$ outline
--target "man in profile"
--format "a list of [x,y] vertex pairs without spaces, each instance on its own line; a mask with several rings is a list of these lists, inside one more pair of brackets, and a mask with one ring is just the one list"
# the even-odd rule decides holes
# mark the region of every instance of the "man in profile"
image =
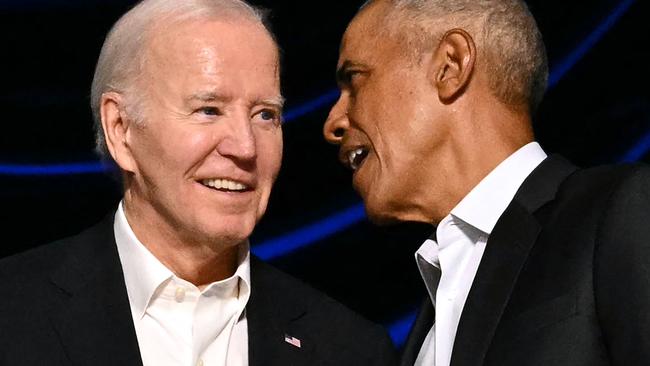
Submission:
[[0,303],[0,365],[283,365],[390,365],[392,353],[389,339],[381,327],[369,323],[332,300],[250,256],[248,238],[264,211],[281,163],[282,149],[281,119],[283,99],[280,93],[278,48],[270,31],[266,28],[260,11],[239,0],[145,0],[122,17],[111,30],[102,48],[92,86],[91,104],[97,126],[98,149],[117,164],[123,178],[124,196],[115,214],[79,235],[0,261],[0,291],[5,297]]
[[340,160],[353,170],[353,184],[364,200],[369,217],[377,222],[416,221],[431,224],[436,230],[414,255],[428,294],[404,349],[403,365],[467,366],[490,365],[650,365],[650,226],[650,169],[641,165],[579,169],[559,156],[548,156],[534,140],[530,117],[541,101],[547,85],[548,69],[543,42],[535,21],[522,0],[377,0],[367,2],[350,24],[342,40],[337,76],[342,95],[331,111],[323,130],[327,140],[340,146]]

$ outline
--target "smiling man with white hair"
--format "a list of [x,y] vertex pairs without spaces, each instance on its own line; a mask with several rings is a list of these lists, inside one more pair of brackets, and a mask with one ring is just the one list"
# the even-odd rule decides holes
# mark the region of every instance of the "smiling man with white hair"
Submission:
[[11,299],[0,304],[0,364],[5,365],[252,365],[389,365],[392,361],[392,348],[386,332],[300,282],[268,266],[250,254],[248,239],[265,210],[271,190],[281,165],[282,145],[279,50],[265,23],[262,12],[239,0],[148,0],[137,5],[116,23],[102,47],[92,87],[91,104],[96,123],[98,152],[120,170],[125,194],[114,215],[80,234],[0,262],[0,290]]

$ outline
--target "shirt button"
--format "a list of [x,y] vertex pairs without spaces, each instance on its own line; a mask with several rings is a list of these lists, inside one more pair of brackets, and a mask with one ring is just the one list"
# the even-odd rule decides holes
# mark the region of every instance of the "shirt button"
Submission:
[[175,300],[180,303],[181,301],[182,303],[185,297],[185,293],[186,293],[185,289],[181,287],[177,287],[175,293]]

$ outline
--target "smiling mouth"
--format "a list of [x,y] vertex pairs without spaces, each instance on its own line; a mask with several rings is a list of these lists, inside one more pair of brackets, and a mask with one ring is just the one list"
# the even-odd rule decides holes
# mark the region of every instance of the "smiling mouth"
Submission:
[[347,155],[348,164],[353,171],[357,171],[365,159],[368,155],[368,149],[362,147],[349,151]]
[[205,179],[200,181],[201,184],[209,188],[224,192],[242,192],[250,190],[250,187],[243,183],[227,179]]

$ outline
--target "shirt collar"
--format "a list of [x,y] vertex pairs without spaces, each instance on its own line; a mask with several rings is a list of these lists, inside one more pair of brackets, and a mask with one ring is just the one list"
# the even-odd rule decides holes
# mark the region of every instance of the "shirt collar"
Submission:
[[247,242],[240,246],[238,258],[238,266],[233,276],[219,281],[214,282],[205,287],[201,292],[203,294],[213,293],[220,297],[224,296],[228,296],[228,289],[233,282],[236,281],[237,290],[236,295],[239,304],[238,317],[242,314],[250,297],[251,290],[250,271],[250,256],[249,243]]
[[[114,231],[118,252],[124,275],[128,295],[134,317],[142,318],[152,298],[159,287],[176,275],[164,265],[138,240],[126,218],[122,202],[120,202],[115,216]],[[204,291],[208,291],[219,283],[227,282],[235,277],[239,277],[239,300],[245,306],[250,296],[250,257],[249,242],[240,246],[237,269],[232,277],[209,284]]]
[[485,177],[452,209],[451,214],[456,217],[487,234],[490,235],[496,223],[514,197],[517,191],[527,177],[547,156],[537,142],[531,142],[518,150],[503,161]]

